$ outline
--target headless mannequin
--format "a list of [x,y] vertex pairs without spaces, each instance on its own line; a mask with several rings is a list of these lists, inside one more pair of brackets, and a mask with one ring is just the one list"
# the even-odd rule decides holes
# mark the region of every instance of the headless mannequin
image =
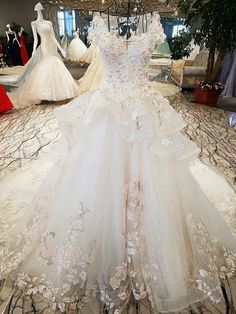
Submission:
[[10,39],[9,36],[9,34],[14,34],[14,38],[15,36],[14,40],[14,42],[15,40],[18,44],[20,48],[20,44],[17,38],[17,36],[15,32],[11,30],[10,24],[7,24],[6,26],[7,28],[6,35],[8,43]]
[[[40,2],[38,3],[37,3],[34,9],[37,13],[37,19],[31,23],[31,25],[33,33],[34,40],[32,56],[33,56],[36,50],[38,43],[37,28],[37,24],[42,23],[48,22],[51,23],[51,22],[44,20],[42,12],[43,8],[42,4]],[[66,55],[66,53],[60,45],[56,39],[56,38],[53,31],[53,41],[57,47],[60,51],[64,58]]]
[[25,28],[21,27],[19,32],[18,34],[20,42],[21,47],[20,48],[21,57],[23,65],[25,65],[28,61],[29,59],[27,51],[25,46],[24,33],[23,35],[24,29]]
[[19,33],[18,32],[19,38],[21,36],[24,31],[24,29],[25,28],[21,27]]

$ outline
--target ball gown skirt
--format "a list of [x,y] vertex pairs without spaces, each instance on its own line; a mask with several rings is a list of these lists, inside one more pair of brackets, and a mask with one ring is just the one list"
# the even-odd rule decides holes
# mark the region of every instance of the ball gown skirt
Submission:
[[0,84],[0,113],[2,113],[10,110],[13,109],[13,105],[12,104],[3,87]]
[[99,53],[98,47],[97,49],[92,43],[89,48],[88,48],[86,52],[80,60],[83,64],[83,62],[89,64],[91,64],[94,59],[96,59]]
[[98,88],[101,83],[104,76],[103,60],[99,51],[97,51],[96,56],[92,61],[88,68],[87,69],[84,75],[78,82],[79,89],[78,90],[78,95],[80,95],[90,90],[92,90]]
[[67,313],[75,311],[88,314],[101,312],[102,306],[114,314],[121,314],[131,297],[138,301],[148,297],[154,311],[166,312],[177,311],[206,297],[217,304],[221,299],[220,278],[230,277],[235,273],[236,247],[236,238],[232,228],[235,220],[227,218],[235,208],[235,195],[230,187],[222,177],[197,161],[199,149],[180,132],[185,126],[183,119],[158,92],[153,84],[147,80],[144,65],[148,65],[152,48],[164,38],[159,16],[154,15],[152,24],[145,35],[134,40],[127,51],[126,42],[108,33],[100,16],[94,17],[90,34],[91,40],[101,35],[99,47],[103,55],[105,77],[99,88],[84,94],[70,103],[54,110],[65,140],[59,143],[50,157],[46,156],[7,177],[0,185],[0,257],[0,278],[10,277],[16,281],[15,286],[29,296],[40,294],[48,301],[52,309]]
[[[1,209],[1,255],[0,272],[2,279],[9,274],[16,281],[16,286],[27,294],[41,293],[49,302],[52,308],[59,308],[66,312],[77,307],[86,310],[92,303],[95,308],[88,313],[99,313],[99,300],[115,313],[120,313],[132,294],[137,301],[148,296],[154,309],[164,312],[176,311],[209,296],[213,302],[221,301],[220,277],[231,276],[234,270],[236,240],[226,223],[207,196],[189,167],[193,164],[202,181],[212,178],[206,190],[215,200],[219,192],[223,200],[227,192],[232,193],[223,179],[206,168],[202,170],[194,161],[198,152],[195,145],[178,132],[185,125],[181,119],[153,87],[152,94],[146,97],[144,87],[125,86],[118,90],[109,88],[90,92],[54,111],[68,143],[68,149],[61,143],[52,159],[59,159],[55,165],[41,161],[9,177],[2,183],[0,191]],[[121,109],[119,104],[125,101],[128,107]],[[136,96],[125,93],[131,88]],[[120,122],[121,115],[125,123]]]
[[68,70],[60,59],[56,56],[48,56],[36,65],[25,82],[17,89],[11,93],[8,94],[13,103],[16,109],[23,108],[35,104],[39,104],[43,101],[59,101],[74,98],[78,93],[78,86]]
[[73,39],[69,45],[67,51],[67,59],[74,61],[78,61],[79,62],[83,56],[87,51],[87,48],[83,42],[79,37],[77,37]]

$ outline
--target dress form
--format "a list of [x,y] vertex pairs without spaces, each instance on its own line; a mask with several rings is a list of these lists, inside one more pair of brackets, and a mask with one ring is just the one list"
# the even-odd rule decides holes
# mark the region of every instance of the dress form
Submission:
[[[34,40],[32,56],[34,55],[38,44],[37,27],[37,25],[39,25],[43,23],[52,23],[49,21],[44,20],[43,14],[42,13],[43,7],[41,3],[39,3],[41,2],[37,3],[35,7],[35,11],[37,12],[37,19],[31,23],[31,25],[33,33]],[[60,51],[63,57],[67,56],[66,55],[66,53],[60,45],[56,39],[56,38],[53,31],[53,42]]]
[[13,34],[14,35],[14,39],[18,44],[19,48],[20,46],[20,44],[18,40],[15,32],[11,30],[10,24],[7,24],[6,27],[7,27],[6,36],[9,43],[10,39],[9,34]]
[[[16,109],[23,108],[27,106],[40,103],[43,101],[59,101],[76,97],[78,87],[72,76],[63,63],[57,51],[59,49],[63,55],[65,52],[58,43],[54,33],[52,23],[43,19],[42,11],[43,7],[39,2],[35,7],[37,14],[37,19],[31,23],[34,36],[34,49],[32,57],[24,68],[24,72],[16,77],[12,75],[0,77],[0,84],[18,87],[9,96],[13,104]],[[38,45],[38,34],[41,40],[39,47]]]

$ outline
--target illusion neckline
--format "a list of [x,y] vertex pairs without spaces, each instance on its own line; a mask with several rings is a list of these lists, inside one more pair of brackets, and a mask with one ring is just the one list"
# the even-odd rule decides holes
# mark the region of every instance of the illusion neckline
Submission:
[[153,21],[156,19],[157,13],[153,13],[151,22],[148,27],[148,30],[140,35],[135,35],[131,36],[135,39],[131,40],[128,40],[125,39],[121,36],[116,36],[118,35],[114,32],[110,32],[107,28],[104,20],[100,14],[95,15],[93,19],[96,17],[97,17],[102,21],[102,25],[104,28],[107,34],[109,34],[111,37],[116,39],[125,44],[130,43],[142,41],[142,40],[147,38],[150,33],[150,29],[153,25]]

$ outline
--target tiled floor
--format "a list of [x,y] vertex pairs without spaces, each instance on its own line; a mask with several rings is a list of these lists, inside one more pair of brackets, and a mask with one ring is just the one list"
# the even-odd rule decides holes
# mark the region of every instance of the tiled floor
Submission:
[[[43,105],[34,106],[2,115],[0,115],[0,179],[4,178],[18,168],[36,159],[40,158],[44,152],[50,151],[61,136],[60,130],[53,114],[53,109],[61,104],[41,104]],[[169,97],[170,102],[177,111],[181,112],[188,125],[184,132],[189,138],[196,142],[201,149],[201,159],[206,163],[214,167],[222,173],[236,191],[236,131],[229,125],[229,113],[221,110],[204,106],[195,105],[186,101],[184,97],[180,92]],[[14,291],[11,282],[6,282],[2,281],[0,287],[0,313],[9,313],[13,314],[28,313],[53,313],[46,304],[35,296],[26,297],[22,298],[19,291]],[[236,278],[222,283],[222,289],[224,296],[224,301],[217,305],[212,304],[208,301],[202,302],[176,314],[232,314],[236,313]],[[131,301],[127,306],[125,314],[156,314],[151,311],[150,304],[146,301],[139,303]],[[82,314],[93,314],[89,311]]]

